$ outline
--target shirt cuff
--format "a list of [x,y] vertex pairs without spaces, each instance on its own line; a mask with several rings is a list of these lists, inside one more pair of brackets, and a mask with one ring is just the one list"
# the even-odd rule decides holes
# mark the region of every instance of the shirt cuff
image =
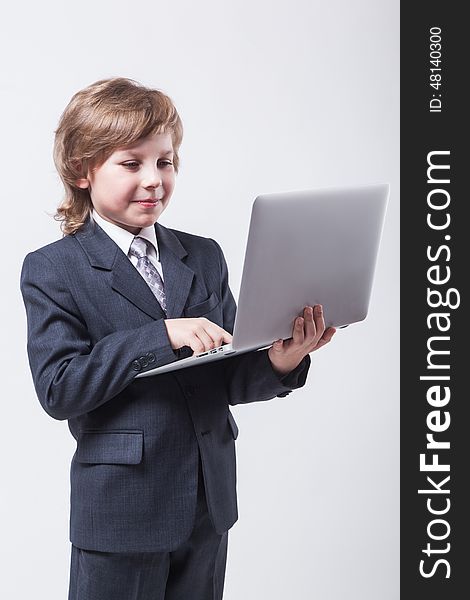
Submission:
[[[307,375],[310,367],[311,361],[310,355],[308,353],[295,369],[285,375],[281,376],[279,375],[273,370],[281,383],[286,387],[291,389],[291,390],[299,388],[304,386],[306,381]],[[286,396],[289,392],[288,392],[277,395],[280,397]]]

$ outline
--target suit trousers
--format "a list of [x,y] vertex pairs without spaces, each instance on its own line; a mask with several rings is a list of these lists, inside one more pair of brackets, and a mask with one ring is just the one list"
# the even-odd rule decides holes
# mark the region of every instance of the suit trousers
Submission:
[[181,546],[171,552],[115,553],[85,550],[72,545],[68,600],[222,600],[227,553],[228,532],[217,534],[210,520],[204,487],[200,457],[197,504],[195,522],[191,535]]

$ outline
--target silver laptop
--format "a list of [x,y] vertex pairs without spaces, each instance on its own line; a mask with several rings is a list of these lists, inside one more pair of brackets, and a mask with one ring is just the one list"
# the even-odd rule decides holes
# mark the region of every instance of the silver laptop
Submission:
[[258,195],[253,204],[232,343],[141,373],[136,377],[145,377],[225,358],[241,353],[268,347],[277,339],[291,338],[293,323],[307,305],[323,304],[325,325],[341,328],[363,320],[367,316],[379,245],[389,193],[388,183],[364,186],[333,188]]

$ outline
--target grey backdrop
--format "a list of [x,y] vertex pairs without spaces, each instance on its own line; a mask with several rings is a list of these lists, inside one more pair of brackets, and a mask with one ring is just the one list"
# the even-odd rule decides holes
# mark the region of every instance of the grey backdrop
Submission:
[[171,205],[162,218],[163,224],[218,239],[228,260],[233,292],[238,293],[251,201],[257,193],[330,185],[389,181],[392,189],[369,316],[365,322],[338,333],[332,345],[312,355],[313,363],[307,386],[287,398],[233,409],[239,425],[238,464],[240,520],[230,532],[225,599],[390,600],[399,597],[399,431],[398,362],[399,236],[399,5],[398,0],[291,0],[167,2],[82,1],[73,4],[46,0],[39,3],[18,1],[2,15],[1,35],[2,77],[1,145],[3,226],[2,301],[3,428],[0,438],[2,462],[0,596],[11,600],[29,598],[53,600],[66,599],[70,546],[68,541],[69,465],[75,446],[65,422],[54,421],[44,413],[35,397],[25,351],[25,314],[19,290],[19,272],[25,253],[60,237],[59,225],[50,217],[63,194],[51,157],[53,134],[61,112],[75,91],[105,76],[127,76],[165,91],[174,99],[185,125],[180,172]]

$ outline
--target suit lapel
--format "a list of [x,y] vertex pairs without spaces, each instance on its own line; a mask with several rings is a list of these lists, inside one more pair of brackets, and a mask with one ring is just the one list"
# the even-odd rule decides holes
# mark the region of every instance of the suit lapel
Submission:
[[167,302],[167,313],[169,318],[177,318],[181,316],[188,297],[195,273],[182,260],[188,254],[178,238],[174,233],[157,222],[155,226],[164,278],[165,293]]
[[[166,317],[164,313],[149,287],[127,257],[115,243],[91,217],[75,235],[86,254],[92,267],[111,272],[110,283],[112,288],[130,301],[138,308],[156,320]],[[164,278],[165,291],[167,303],[167,318],[177,318],[181,316],[189,293],[194,275],[193,271],[182,262],[187,253],[176,235],[156,222],[155,226]]]

